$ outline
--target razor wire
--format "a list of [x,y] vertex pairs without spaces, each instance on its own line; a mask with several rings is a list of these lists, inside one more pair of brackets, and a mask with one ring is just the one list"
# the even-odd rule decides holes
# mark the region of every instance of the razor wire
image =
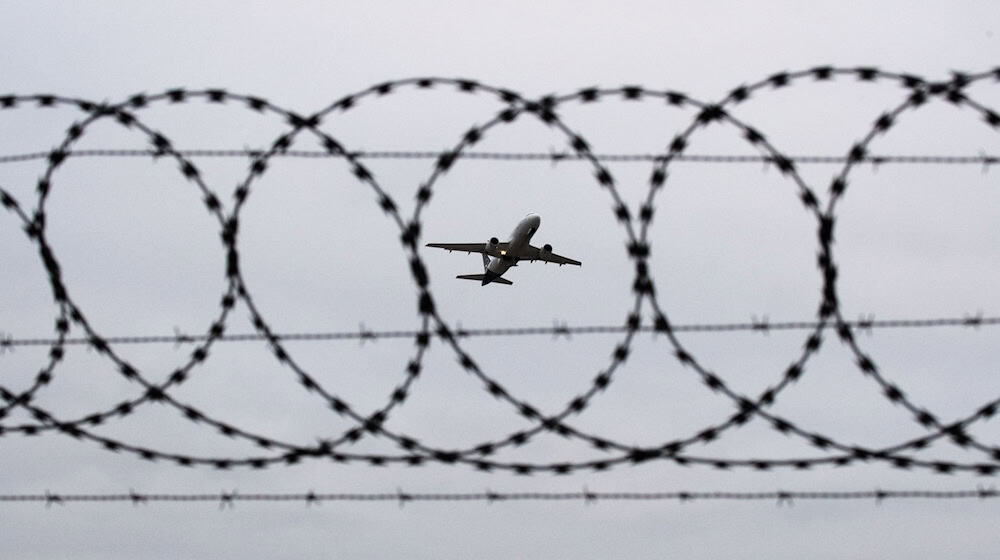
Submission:
[[[214,89],[196,90],[174,89],[155,95],[137,94],[116,105],[53,95],[0,96],[0,111],[29,107],[71,106],[85,115],[69,127],[61,144],[46,155],[34,208],[28,209],[8,190],[0,188],[0,202],[21,224],[30,242],[37,248],[56,303],[55,337],[47,340],[48,360],[28,389],[19,391],[0,385],[0,421],[16,408],[28,411],[34,423],[0,424],[0,435],[57,432],[148,460],[160,460],[184,466],[205,465],[221,469],[292,464],[312,458],[377,465],[461,464],[483,471],[565,474],[661,460],[686,465],[764,470],[783,467],[799,469],[877,461],[899,468],[995,475],[1000,467],[1000,447],[971,437],[967,428],[996,415],[1000,398],[990,399],[956,422],[944,423],[936,414],[910,399],[902,388],[885,377],[854,335],[871,328],[871,322],[851,322],[843,318],[837,294],[838,271],[832,247],[838,201],[846,195],[851,171],[863,163],[879,161],[869,148],[875,138],[890,131],[900,119],[936,98],[977,112],[989,127],[1000,130],[1000,114],[967,96],[967,86],[992,78],[1000,82],[1000,69],[974,74],[955,73],[942,82],[867,67],[851,68],[819,67],[797,72],[781,72],[755,83],[737,87],[718,102],[704,102],[675,91],[639,87],[587,88],[569,94],[531,99],[510,90],[463,79],[417,78],[382,83],[349,95],[312,114],[301,115],[258,97]],[[633,296],[608,363],[561,410],[545,412],[503,386],[463,347],[464,333],[439,314],[419,248],[422,212],[432,198],[436,182],[488,134],[523,117],[535,118],[566,139],[570,157],[592,166],[595,183],[612,198],[613,214],[626,237],[628,254],[634,265]],[[774,383],[755,396],[737,393],[717,374],[706,369],[676,336],[682,326],[673,325],[659,303],[649,265],[648,229],[654,214],[654,199],[667,182],[669,165],[683,159],[692,135],[713,125],[730,127],[794,184],[802,205],[817,222],[818,266],[823,282],[816,320],[802,326],[807,332],[801,351]],[[314,136],[328,156],[344,159],[355,179],[373,193],[380,209],[394,223],[418,293],[419,330],[404,334],[414,341],[414,351],[404,367],[404,378],[375,412],[364,413],[317,380],[283,344],[289,338],[275,331],[263,316],[242,273],[238,243],[241,210],[272,158],[286,155],[294,139],[303,132]],[[46,237],[46,206],[58,172],[92,124],[107,119],[146,137],[152,147],[142,155],[175,160],[182,176],[200,192],[204,206],[218,223],[226,260],[226,288],[220,299],[218,315],[201,335],[182,335],[193,347],[186,361],[162,383],[154,383],[113,348],[124,341],[103,336],[94,329],[64,283],[60,265]],[[170,394],[204,365],[214,344],[225,339],[226,322],[238,302],[247,308],[257,336],[305,389],[355,425],[337,436],[319,439],[315,446],[302,446],[226,423]],[[362,160],[370,153],[354,151],[319,127],[367,99],[376,99],[406,91],[435,89],[493,97],[501,108],[485,124],[471,126],[449,150],[433,154],[434,168],[415,193],[416,205],[408,218]],[[798,175],[797,160],[778,150],[760,131],[735,116],[730,109],[769,89],[781,89],[808,80],[827,82],[850,77],[864,83],[896,83],[906,92],[901,103],[877,117],[871,129],[835,163],[844,165],[829,187],[830,199],[823,208],[814,189]],[[733,402],[737,412],[683,436],[652,446],[634,446],[582,430],[569,423],[612,383],[618,369],[628,360],[636,334],[648,330],[665,336],[670,354],[714,392]],[[854,355],[857,368],[872,381],[890,403],[903,406],[926,434],[887,447],[877,448],[848,444],[769,411],[783,390],[804,376],[808,360],[821,348],[825,330],[833,330]],[[504,403],[533,426],[459,449],[421,441],[384,425],[391,413],[403,404],[421,372],[427,347],[433,337],[451,349],[462,368],[477,379],[488,394]],[[241,104],[251,111],[281,118],[290,127],[265,149],[252,152],[248,175],[236,188],[229,208],[206,183],[191,156],[138,118],[143,108],[176,103]],[[653,101],[669,109],[694,111],[695,118],[669,142],[663,153],[648,160],[654,163],[647,195],[636,212],[622,200],[613,175],[587,141],[559,117],[557,110],[567,104],[584,105],[607,99],[635,102]],[[123,377],[141,386],[141,395],[109,408],[70,420],[34,404],[34,396],[51,382],[67,345],[82,341],[113,364]],[[150,448],[100,435],[92,429],[110,419],[128,417],[146,403],[165,403],[190,421],[257,445],[266,455],[203,457]],[[758,418],[780,433],[799,438],[825,454],[818,457],[776,458],[705,457],[687,452],[693,444],[711,442],[753,420]],[[542,463],[500,461],[491,457],[502,449],[524,445],[545,432],[583,442],[606,454],[597,460]],[[940,439],[984,455],[984,463],[920,459],[911,455]],[[341,450],[366,437],[384,438],[401,448],[398,455],[353,453]],[[974,160],[987,168],[995,162],[989,155]],[[82,337],[69,338],[71,328],[81,330]]]

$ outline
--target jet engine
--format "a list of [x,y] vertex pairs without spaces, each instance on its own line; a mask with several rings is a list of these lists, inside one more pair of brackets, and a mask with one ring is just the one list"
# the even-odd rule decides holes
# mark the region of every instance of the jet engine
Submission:
[[552,246],[550,244],[546,244],[541,247],[539,254],[539,258],[544,260],[551,255],[552,250]]
[[494,255],[497,253],[499,246],[499,241],[497,237],[493,237],[486,243],[485,248],[487,254]]

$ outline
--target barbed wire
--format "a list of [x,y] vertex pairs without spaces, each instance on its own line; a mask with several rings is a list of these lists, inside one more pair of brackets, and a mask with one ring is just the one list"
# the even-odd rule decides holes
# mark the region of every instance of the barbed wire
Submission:
[[847,501],[872,500],[877,504],[890,500],[965,500],[970,499],[985,500],[1000,497],[1000,493],[994,488],[978,487],[974,490],[888,490],[880,489],[853,491],[790,491],[784,490],[753,492],[720,491],[604,492],[592,491],[586,488],[580,491],[556,492],[501,492],[489,490],[463,493],[447,492],[421,493],[408,492],[398,489],[394,492],[372,493],[320,493],[313,491],[298,493],[243,493],[235,490],[215,493],[142,493],[131,490],[127,493],[84,493],[62,494],[47,491],[43,494],[0,494],[0,503],[42,503],[48,506],[76,503],[130,503],[135,506],[158,502],[183,503],[217,503],[221,509],[232,507],[239,502],[300,502],[308,506],[318,505],[324,502],[372,502],[395,503],[400,506],[418,502],[483,502],[491,504],[502,502],[576,502],[592,505],[601,502],[628,502],[673,501],[684,503],[699,501],[769,501],[790,506],[796,501]]
[[[432,337],[445,338],[452,336],[459,338],[546,335],[569,338],[574,335],[625,334],[630,328],[622,325],[597,325],[571,326],[567,323],[555,321],[553,326],[473,328],[456,327],[453,332],[439,331],[430,333]],[[946,317],[919,319],[898,319],[876,320],[872,317],[844,322],[851,328],[863,331],[898,328],[913,329],[917,328],[960,327],[975,328],[1000,325],[1000,317],[987,317],[977,314],[961,317]],[[749,331],[765,334],[774,331],[834,329],[835,325],[813,321],[771,321],[767,319],[754,319],[749,322],[719,323],[693,323],[672,325],[673,332],[718,333]],[[356,331],[325,331],[293,333],[273,333],[276,339],[286,341],[331,341],[342,340],[375,341],[383,339],[412,339],[421,334],[420,330],[371,330],[362,325]],[[178,330],[172,335],[147,335],[109,336],[103,340],[108,344],[149,344],[170,343],[176,346],[206,341],[209,336],[184,334]],[[53,338],[16,338],[10,333],[0,331],[0,354],[19,346],[50,346],[60,341]],[[215,342],[260,342],[268,339],[257,332],[240,334],[223,334],[216,338]],[[62,340],[62,345],[87,345],[91,343],[90,338],[68,337]],[[633,330],[637,333],[659,333],[655,325],[640,325]]]
[[[961,419],[946,424],[880,373],[873,359],[860,348],[855,332],[871,328],[843,319],[837,293],[838,272],[833,255],[836,203],[846,194],[850,170],[870,159],[870,146],[876,137],[886,134],[907,113],[938,99],[976,112],[989,127],[1000,130],[1000,114],[967,97],[966,86],[991,78],[1000,81],[1000,69],[974,74],[955,73],[941,82],[867,67],[847,68],[819,67],[797,72],[780,72],[754,84],[737,87],[719,102],[703,102],[673,90],[651,90],[636,85],[609,89],[587,88],[571,94],[531,99],[512,91],[464,79],[417,78],[379,84],[345,97],[306,117],[260,98],[218,89],[195,90],[175,89],[154,95],[140,94],[114,105],[52,95],[0,96],[0,110],[63,105],[79,108],[85,117],[68,128],[64,141],[45,156],[46,167],[37,184],[35,209],[26,211],[11,192],[0,188],[0,201],[20,222],[44,264],[57,308],[56,337],[49,340],[49,360],[25,392],[0,386],[0,420],[17,407],[26,411],[35,422],[0,426],[0,436],[16,433],[31,435],[53,431],[152,461],[161,460],[184,466],[204,465],[221,469],[292,464],[311,458],[382,465],[463,464],[482,471],[567,474],[659,460],[724,469],[807,468],[875,461],[903,469],[919,468],[939,473],[996,474],[1000,468],[1000,448],[970,436],[969,427],[996,415],[1000,398],[987,401]],[[484,137],[523,116],[535,118],[566,139],[572,156],[592,167],[596,185],[611,197],[613,214],[626,237],[628,255],[635,265],[634,298],[606,366],[560,410],[547,412],[516,395],[483,369],[462,345],[463,336],[441,316],[429,287],[429,274],[419,252],[422,212],[431,200],[435,184]],[[808,332],[799,353],[774,383],[755,396],[734,391],[720,375],[704,367],[676,336],[678,331],[659,304],[649,266],[648,229],[654,215],[654,198],[667,182],[669,165],[684,158],[692,135],[713,125],[733,129],[795,185],[798,198],[817,224],[818,268],[824,280],[816,320],[803,328]],[[409,332],[415,346],[401,380],[381,407],[369,413],[357,410],[342,396],[330,391],[296,359],[257,307],[241,270],[238,243],[240,211],[252,192],[252,184],[267,172],[269,159],[285,154],[299,133],[312,134],[328,154],[345,160],[356,180],[372,192],[379,207],[399,230],[401,246],[417,289],[421,330]],[[205,206],[218,223],[226,258],[226,283],[218,315],[201,335],[184,335],[194,347],[187,360],[162,383],[151,383],[139,368],[118,354],[113,343],[95,330],[64,284],[61,269],[47,238],[46,206],[56,175],[90,125],[105,118],[146,137],[152,146],[144,156],[175,159],[182,176],[198,190]],[[258,336],[304,388],[354,425],[339,435],[320,439],[315,446],[302,446],[226,423],[170,394],[206,362],[211,346],[224,338],[226,320],[238,302],[247,308]],[[418,187],[413,215],[405,218],[394,200],[362,161],[363,152],[353,151],[319,127],[362,101],[410,90],[435,90],[492,96],[501,108],[492,118],[464,133],[451,150],[435,153],[433,171]],[[847,151],[841,172],[829,187],[830,198],[824,209],[815,190],[797,174],[797,161],[781,152],[759,131],[729,111],[756,94],[810,80],[824,82],[846,77],[865,83],[893,83],[904,88],[903,102],[875,119],[871,130]],[[639,447],[588,432],[567,423],[610,386],[617,371],[630,357],[634,337],[644,329],[642,315],[652,316],[652,332],[665,335],[672,355],[714,393],[731,400],[737,411],[725,418],[656,445]],[[881,448],[849,444],[768,411],[781,393],[804,375],[807,362],[822,347],[824,331],[831,329],[853,352],[857,366],[892,404],[900,405],[927,434]],[[419,374],[427,346],[434,336],[452,349],[460,366],[482,384],[483,389],[533,426],[460,449],[442,447],[385,427],[391,411],[402,405]],[[264,150],[254,152],[247,177],[237,186],[229,208],[205,182],[189,155],[178,150],[163,134],[148,127],[137,116],[145,108],[159,104],[174,105],[198,100],[214,105],[242,103],[248,110],[281,118],[291,128]],[[653,100],[666,109],[694,112],[692,123],[670,141],[664,153],[653,159],[648,194],[636,212],[622,200],[613,175],[586,140],[563,121],[556,111],[565,104],[588,104],[606,99],[634,102]],[[35,394],[50,383],[66,346],[71,325],[81,331],[87,346],[111,362],[124,378],[142,387],[139,397],[75,419],[63,419],[35,403]],[[113,417],[124,418],[153,401],[171,407],[189,421],[252,443],[269,455],[201,457],[149,448],[96,434],[92,429]],[[710,442],[756,418],[782,434],[797,437],[823,453],[820,457],[776,458],[704,457],[686,452],[693,444]],[[543,463],[505,462],[491,458],[502,449],[526,444],[539,434],[553,434],[589,444],[602,454],[588,461]],[[986,457],[982,464],[920,459],[911,455],[940,439]],[[400,448],[399,455],[349,453],[339,450],[366,437],[384,438]],[[753,322],[751,330],[767,330],[763,323]]]
[[[964,165],[975,164],[982,165],[984,171],[1000,162],[1000,156],[982,154],[974,156],[933,155],[866,155],[858,161],[875,165],[892,164]],[[456,159],[502,161],[547,161],[555,164],[564,161],[587,161],[586,156],[566,151],[548,153],[536,152],[467,152],[455,155]],[[756,154],[680,154],[672,161],[700,163],[758,163],[777,164],[778,160],[771,156]],[[350,156],[356,159],[437,160],[450,153],[436,151],[392,150],[351,151]],[[141,149],[99,148],[66,151],[65,157],[151,157],[159,155],[156,150]],[[219,158],[256,158],[264,154],[262,150],[240,149],[181,149],[176,152],[186,158],[208,157]],[[669,157],[662,154],[634,153],[594,154],[593,158],[598,161],[617,162],[665,162]],[[844,164],[851,160],[849,156],[833,155],[800,155],[787,157],[790,162],[806,164]],[[271,156],[282,158],[345,158],[347,154],[316,150],[289,150]],[[48,159],[51,152],[39,151],[19,154],[0,155],[0,164]]]

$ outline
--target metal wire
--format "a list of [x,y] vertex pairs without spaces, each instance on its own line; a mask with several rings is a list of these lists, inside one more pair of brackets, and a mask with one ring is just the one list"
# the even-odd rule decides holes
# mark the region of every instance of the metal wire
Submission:
[[[975,112],[990,129],[1000,129],[1000,115],[967,96],[968,85],[1000,77],[1000,69],[974,74],[954,74],[939,82],[869,67],[846,68],[818,67],[796,72],[780,72],[753,84],[738,86],[718,102],[704,102],[675,91],[629,86],[608,89],[586,88],[570,94],[531,99],[512,91],[464,79],[417,78],[374,85],[307,116],[281,108],[261,98],[217,89],[196,90],[174,89],[155,95],[139,94],[115,105],[53,95],[1,96],[0,111],[61,105],[77,107],[85,116],[69,126],[63,143],[46,154],[34,208],[27,211],[11,192],[0,188],[0,203],[20,221],[30,243],[37,249],[48,276],[58,311],[47,364],[25,392],[0,386],[0,420],[17,407],[27,412],[34,422],[15,425],[0,423],[0,435],[57,432],[144,459],[188,466],[261,468],[311,459],[379,465],[461,464],[483,471],[564,474],[658,461],[723,469],[805,469],[876,461],[903,469],[995,475],[1000,469],[1000,448],[980,441],[969,434],[969,427],[996,415],[1000,399],[988,400],[958,422],[942,423],[937,415],[909,398],[902,388],[884,378],[874,360],[860,348],[856,334],[874,327],[874,321],[850,322],[842,317],[837,288],[838,273],[833,247],[837,205],[848,190],[850,171],[862,164],[883,162],[869,152],[872,139],[891,130],[897,122],[935,98]],[[613,215],[627,237],[628,257],[634,262],[633,300],[608,362],[561,411],[544,412],[485,372],[462,343],[468,334],[454,328],[439,314],[418,249],[422,214],[431,199],[437,181],[487,135],[520,118],[536,118],[567,139],[568,156],[592,167],[595,184],[611,198]],[[767,161],[793,182],[805,211],[817,221],[818,266],[824,282],[815,322],[794,324],[807,332],[800,352],[781,373],[780,381],[755,395],[744,395],[731,388],[722,377],[704,367],[676,336],[679,330],[660,306],[648,264],[650,252],[647,230],[655,212],[654,198],[667,181],[669,164],[730,156],[685,156],[692,136],[713,125],[734,128]],[[240,213],[256,181],[267,172],[269,159],[287,154],[297,134],[314,134],[329,157],[344,158],[356,180],[370,189],[378,205],[399,230],[401,246],[417,289],[420,330],[406,332],[416,345],[405,367],[406,376],[375,413],[361,413],[297,362],[284,344],[289,338],[275,332],[258,309],[242,274],[237,243]],[[227,283],[217,316],[202,335],[161,337],[155,341],[192,344],[189,360],[158,385],[114,349],[113,341],[97,332],[66,286],[60,265],[46,237],[48,197],[60,166],[75,153],[74,145],[95,121],[110,120],[146,137],[152,147],[141,155],[175,160],[183,177],[200,191],[206,209],[218,223],[226,254]],[[354,425],[337,437],[302,446],[221,421],[170,394],[207,360],[211,346],[225,338],[225,324],[237,301],[249,311],[257,335],[304,388]],[[437,88],[449,95],[483,95],[497,100],[498,112],[484,124],[470,127],[450,149],[442,152],[382,153],[387,157],[434,157],[434,169],[417,190],[414,212],[407,218],[362,160],[372,154],[352,150],[320,128],[324,121],[354,108],[360,100]],[[903,87],[900,105],[874,118],[872,128],[837,161],[816,161],[844,166],[829,187],[829,202],[822,208],[815,189],[798,175],[797,164],[807,162],[779,152],[760,131],[731,114],[730,109],[755,95],[809,81],[825,82],[846,78],[861,84],[889,84]],[[616,372],[629,358],[635,335],[653,329],[682,365],[699,377],[712,392],[731,401],[737,412],[690,433],[652,446],[639,447],[582,430],[568,423],[612,383]],[[857,366],[889,403],[903,407],[927,435],[879,448],[845,443],[769,411],[784,389],[801,378],[830,328],[850,350]],[[531,426],[460,449],[423,441],[385,426],[386,420],[406,399],[421,370],[426,348],[434,336],[451,349],[463,369]],[[148,127],[138,117],[143,109],[160,104],[177,106],[188,101],[241,105],[254,112],[282,119],[290,127],[265,150],[237,153],[251,159],[250,170],[227,206],[207,184],[191,158],[206,154],[179,151],[163,134]],[[612,172],[604,164],[613,155],[594,155],[588,142],[560,118],[558,109],[567,104],[586,104],[605,99],[654,102],[667,110],[692,111],[692,122],[678,133],[660,156],[653,156],[648,194],[637,210],[629,207],[620,195]],[[70,341],[83,341],[141,389],[141,397],[69,420],[39,406],[33,397],[50,383]],[[149,402],[165,404],[192,422],[252,443],[262,450],[260,455],[202,457],[150,448],[99,435],[92,428],[111,418],[125,418]],[[801,439],[822,453],[819,457],[773,458],[697,456],[687,450],[694,444],[711,442],[753,420],[761,420],[780,433]],[[580,441],[598,449],[598,459],[539,463],[498,461],[492,456],[503,448],[523,445],[545,432]],[[979,463],[919,459],[913,453],[942,440],[983,457]],[[398,455],[347,453],[341,449],[366,437],[386,438],[401,450]],[[911,326],[992,324],[995,319],[913,319]],[[978,158],[920,163],[995,163],[993,155]],[[768,331],[774,326],[757,321],[730,329]],[[355,334],[364,341],[373,335],[362,330]],[[651,325],[643,325],[642,315],[652,316]],[[558,326],[544,334],[563,334]],[[82,336],[69,339],[70,328]],[[6,350],[16,346],[7,336]],[[516,330],[496,334],[521,334]]]
[[[874,164],[981,165],[986,169],[1000,162],[1000,156],[983,154],[974,156],[936,155],[871,155],[863,157],[859,162]],[[548,161],[555,164],[564,161],[587,161],[587,157],[571,152],[562,151],[549,153],[533,152],[467,152],[455,155],[456,159],[503,161]],[[757,154],[739,155],[731,154],[682,154],[675,157],[672,161],[719,164],[724,163],[777,163],[776,159],[770,156]],[[351,151],[353,159],[438,160],[446,153],[437,151],[391,150]],[[156,150],[103,148],[94,149],[68,150],[65,157],[93,157],[112,158],[151,157],[157,155]],[[259,150],[241,149],[183,149],[176,152],[186,158],[255,158],[265,153]],[[669,157],[662,154],[623,153],[619,154],[594,154],[593,158],[598,161],[613,162],[661,162]],[[805,164],[845,164],[851,159],[847,156],[823,155],[788,156],[791,162]],[[347,154],[316,150],[287,150],[271,156],[282,158],[344,158]],[[0,164],[48,159],[50,152],[27,152],[29,153],[0,155]]]
[[783,490],[754,492],[697,491],[635,492],[600,492],[587,490],[563,492],[498,492],[492,491],[457,493],[414,493],[401,491],[381,493],[320,493],[312,491],[297,493],[242,493],[237,491],[214,493],[141,493],[131,490],[127,493],[91,494],[84,493],[64,494],[48,492],[41,494],[0,494],[0,503],[42,503],[48,506],[76,503],[104,504],[115,503],[130,503],[135,506],[153,503],[217,503],[220,508],[230,507],[239,502],[299,502],[309,506],[329,502],[371,502],[394,503],[402,506],[408,503],[427,502],[476,502],[492,504],[502,502],[576,502],[592,505],[601,502],[624,502],[675,501],[681,503],[700,501],[763,501],[774,502],[778,505],[792,505],[796,501],[848,501],[871,500],[878,504],[888,500],[967,500],[971,499],[984,500],[1000,497],[997,489],[980,487],[974,490],[885,490],[881,489],[852,491],[789,491]]
[[[554,337],[570,337],[576,335],[611,334],[625,334],[631,329],[625,325],[606,325],[572,326],[557,321],[552,327],[458,328],[454,331],[438,331],[430,335],[441,338],[452,336],[459,338],[548,335]],[[684,324],[672,325],[672,332],[716,333],[748,331],[764,333],[775,331],[835,329],[835,325],[813,321],[773,322],[763,319],[746,322],[724,323]],[[850,327],[860,331],[897,328],[978,327],[1000,325],[1000,317],[967,316],[960,318],[895,319],[884,320],[864,319],[843,322]],[[418,330],[369,330],[362,326],[359,330],[294,333],[273,333],[273,337],[282,341],[310,341],[315,342],[345,340],[374,341],[385,339],[414,339],[423,332]],[[210,335],[192,335],[179,332],[172,335],[148,335],[109,336],[103,340],[108,344],[155,344],[168,343],[178,346],[206,341]],[[11,333],[0,333],[0,352],[22,346],[52,346],[60,341],[56,338],[15,338]],[[268,340],[260,332],[239,334],[224,334],[217,337],[215,342],[258,342]],[[90,338],[67,337],[62,340],[62,345],[90,345]],[[638,333],[658,333],[655,325],[640,325],[631,330]]]

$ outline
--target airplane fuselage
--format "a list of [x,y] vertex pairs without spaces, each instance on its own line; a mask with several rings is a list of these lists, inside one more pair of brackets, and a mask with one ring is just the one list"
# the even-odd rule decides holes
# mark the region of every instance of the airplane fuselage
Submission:
[[489,263],[486,267],[483,285],[502,275],[511,267],[517,265],[517,258],[513,256],[520,254],[521,249],[530,245],[530,240],[540,226],[540,216],[533,214],[529,214],[518,223],[511,234],[508,248],[500,252],[499,256],[491,257]]

